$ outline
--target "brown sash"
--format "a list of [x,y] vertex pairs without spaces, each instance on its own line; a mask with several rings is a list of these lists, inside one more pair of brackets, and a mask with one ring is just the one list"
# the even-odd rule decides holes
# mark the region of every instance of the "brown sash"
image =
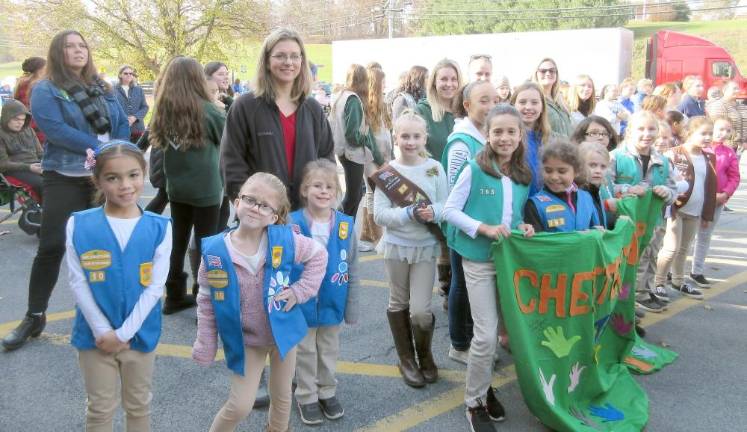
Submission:
[[[370,177],[374,184],[396,205],[403,208],[413,205],[420,207],[427,207],[433,203],[421,188],[388,164],[385,164]],[[440,241],[446,240],[438,224],[430,222],[424,224],[429,231]]]

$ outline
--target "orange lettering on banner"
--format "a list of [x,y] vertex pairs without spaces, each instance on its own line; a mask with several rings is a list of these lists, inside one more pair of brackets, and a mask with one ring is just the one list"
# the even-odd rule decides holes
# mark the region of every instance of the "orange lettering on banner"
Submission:
[[[578,273],[574,274],[572,284],[572,288],[570,304],[570,315],[571,317],[579,315],[588,314],[590,311],[589,298],[590,298],[588,294],[582,290],[584,282],[591,281],[592,288],[591,291],[593,292],[595,283],[596,269],[591,271]],[[583,302],[582,305],[578,303]]]
[[611,298],[616,298],[619,294],[619,290],[621,286],[620,267],[622,259],[618,258],[604,269],[605,279],[604,287],[597,297],[597,303],[601,305],[604,303],[608,296]]
[[552,288],[551,282],[552,274],[543,274],[540,289],[540,296],[539,313],[545,315],[548,310],[548,303],[550,299],[554,299],[555,303],[555,315],[559,318],[563,318],[566,316],[565,305],[567,282],[568,276],[564,273],[559,273],[557,277],[555,288]]
[[520,282],[522,278],[527,278],[534,289],[538,288],[538,280],[536,272],[528,269],[518,269],[514,275],[514,286],[517,303],[522,313],[527,314],[534,312],[536,303],[535,299],[533,297],[527,305],[522,301],[520,291]]
[[632,237],[631,242],[628,246],[623,248],[623,253],[626,258],[629,265],[635,265],[639,260],[639,239],[644,236],[645,232],[646,232],[647,224],[643,222],[636,222],[636,228]]

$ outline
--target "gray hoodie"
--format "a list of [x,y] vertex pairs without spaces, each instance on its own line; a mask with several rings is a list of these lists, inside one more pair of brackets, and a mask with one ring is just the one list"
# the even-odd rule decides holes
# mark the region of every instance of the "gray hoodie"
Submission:
[[[31,114],[22,103],[16,100],[10,99],[4,103],[0,117],[0,173],[6,173],[12,171],[30,171],[30,164],[40,162],[43,152],[42,148],[33,130],[29,125],[31,120]],[[10,120],[19,115],[26,113],[26,120],[22,129],[18,132],[12,132],[8,127]]]

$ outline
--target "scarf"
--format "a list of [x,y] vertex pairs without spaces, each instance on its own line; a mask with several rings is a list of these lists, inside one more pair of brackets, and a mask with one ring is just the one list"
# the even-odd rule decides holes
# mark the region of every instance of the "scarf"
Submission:
[[96,76],[94,85],[85,87],[79,83],[75,82],[68,83],[64,89],[73,100],[78,104],[86,119],[97,134],[102,135],[111,131],[111,126],[105,101],[103,100],[104,88],[103,82]]

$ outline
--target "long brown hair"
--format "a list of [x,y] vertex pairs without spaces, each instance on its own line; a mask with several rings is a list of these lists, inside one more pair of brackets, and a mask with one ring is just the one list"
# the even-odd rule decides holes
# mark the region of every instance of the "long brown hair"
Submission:
[[[489,142],[490,130],[490,125],[493,119],[498,116],[507,115],[516,118],[521,136],[521,142],[512,154],[510,160],[502,166],[499,163],[498,156],[488,142],[476,156],[476,161],[481,170],[491,176],[498,178],[502,177],[501,173],[507,176],[513,181],[520,184],[527,185],[531,183],[532,177],[531,171],[525,159],[525,150],[527,146],[527,135],[520,114],[515,107],[505,103],[501,103],[492,108],[489,112],[486,118],[485,129],[484,133]],[[494,168],[499,167],[500,172]]]
[[549,123],[545,98],[540,85],[531,81],[526,81],[515,89],[511,97],[511,105],[515,106],[519,94],[526,90],[534,90],[538,92],[542,106],[540,117],[535,121],[534,132],[537,132],[540,136],[542,144],[549,142],[551,135],[551,128]]
[[399,90],[407,93],[412,96],[416,103],[426,96],[426,82],[428,71],[425,67],[417,65],[411,67],[407,73],[404,81]]
[[275,46],[280,42],[289,40],[295,42],[299,45],[301,57],[300,72],[294,81],[290,96],[291,100],[299,104],[303,103],[311,92],[312,78],[306,53],[304,44],[300,34],[293,30],[286,28],[278,28],[268,35],[264,41],[260,51],[260,56],[257,67],[254,90],[255,96],[263,99],[267,102],[274,102],[276,95],[275,83],[270,71],[270,55]]
[[[69,84],[76,82],[91,86],[95,81],[102,85],[106,91],[110,91],[110,86],[104,80],[99,80],[93,60],[90,46],[83,36],[77,31],[73,30],[65,30],[55,35],[50,44],[47,57],[46,72],[46,78],[53,82],[58,87],[64,87]],[[88,48],[88,56],[86,64],[82,70],[80,76],[73,73],[67,66],[65,62],[65,46],[67,37],[71,35],[76,35],[81,38]]]
[[345,90],[351,91],[358,95],[363,103],[368,100],[368,76],[365,67],[359,64],[351,64],[348,69],[346,79]]
[[165,67],[158,80],[158,85],[150,128],[150,140],[152,145],[157,148],[167,148],[169,140],[175,141],[181,151],[186,151],[191,148],[201,148],[206,145],[203,139],[204,135],[204,123],[205,111],[204,104],[210,100],[207,90],[206,79],[201,66],[195,59],[183,56],[178,56],[171,59]]
[[369,66],[367,69],[368,85],[368,95],[366,117],[367,115],[367,122],[373,132],[378,133],[382,126],[387,129],[391,129],[391,115],[384,100],[384,84],[385,74],[380,67],[373,67]]
[[[551,88],[550,97],[552,100],[557,101],[558,99],[558,91],[560,82],[559,73],[558,69],[557,64],[552,58],[543,58],[537,65],[533,74],[532,73],[531,81],[539,85],[541,90],[542,89],[537,76],[540,65],[545,62],[551,62],[556,70],[555,77],[556,79]],[[540,93],[544,96],[544,90]]]

